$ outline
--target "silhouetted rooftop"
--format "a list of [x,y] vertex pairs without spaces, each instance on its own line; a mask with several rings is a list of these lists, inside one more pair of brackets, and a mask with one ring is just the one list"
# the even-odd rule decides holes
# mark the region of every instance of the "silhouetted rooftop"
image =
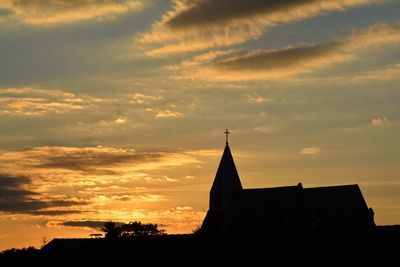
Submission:
[[[374,226],[373,210],[368,208],[358,185],[344,185],[310,188],[304,188],[300,182],[297,186],[289,186],[270,188],[243,189],[227,141],[210,193],[210,208],[202,224],[201,232],[209,234],[232,232],[246,234],[256,233],[260,234],[275,233],[285,231],[303,231],[328,230],[359,229]],[[230,132],[226,130],[226,135]]]
[[234,184],[235,182],[237,187],[243,188],[242,187],[239,176],[228,144],[225,147],[216,175],[212,186],[215,186],[216,183],[223,183],[225,182],[221,180],[229,177],[229,178]]

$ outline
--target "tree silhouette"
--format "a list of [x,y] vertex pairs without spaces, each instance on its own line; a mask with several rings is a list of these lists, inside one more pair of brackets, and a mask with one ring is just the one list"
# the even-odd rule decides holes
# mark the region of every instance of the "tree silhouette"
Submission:
[[136,236],[146,236],[161,235],[165,234],[165,230],[158,229],[160,225],[148,223],[149,224],[144,224],[140,222],[136,221],[125,224],[122,224],[119,228],[115,222],[110,221],[105,223],[102,229],[105,233],[105,237],[108,238],[129,237]]
[[117,227],[117,225],[116,223],[112,221],[107,221],[102,228],[103,229],[101,230],[105,232],[105,238],[116,238],[121,236],[121,227]]
[[201,224],[199,224],[192,230],[192,234],[195,235],[199,235],[201,232]]
[[161,235],[165,233],[165,230],[162,230],[158,229],[159,225],[155,224],[147,223],[149,224],[144,224],[140,222],[136,221],[125,224],[121,226],[122,231],[121,232],[121,236],[127,237],[130,236],[144,236],[157,235]]

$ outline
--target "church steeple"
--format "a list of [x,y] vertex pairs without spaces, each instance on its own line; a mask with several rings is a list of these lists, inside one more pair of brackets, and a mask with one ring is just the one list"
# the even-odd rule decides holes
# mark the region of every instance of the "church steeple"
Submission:
[[230,133],[227,128],[224,133],[225,133],[226,137],[226,145],[228,145],[228,136]]
[[226,136],[226,144],[214,181],[210,193],[210,211],[223,211],[228,209],[230,203],[234,193],[238,191],[243,190],[237,170],[232,156],[230,148],[228,144],[228,134],[230,133],[227,128],[225,132]]

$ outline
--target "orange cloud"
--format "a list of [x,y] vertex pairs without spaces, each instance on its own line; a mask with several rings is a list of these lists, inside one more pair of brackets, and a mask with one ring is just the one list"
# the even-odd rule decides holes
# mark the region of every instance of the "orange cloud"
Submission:
[[259,38],[267,29],[276,25],[300,20],[316,16],[329,11],[339,11],[356,6],[377,2],[372,0],[306,0],[270,1],[256,0],[252,1],[238,0],[198,0],[194,1],[174,0],[174,9],[168,12],[157,22],[153,26],[151,32],[144,34],[138,41],[148,45],[148,55],[154,56],[202,50],[217,47],[223,47],[235,45]]
[[374,80],[389,80],[398,79],[400,76],[400,64],[394,64],[381,69],[374,70],[363,73],[355,76],[350,79],[350,82],[366,82]]
[[161,100],[164,98],[162,96],[148,95],[143,94],[139,93],[135,93],[132,97],[131,103],[142,104],[149,104],[154,101]]
[[374,126],[382,126],[390,122],[389,121],[387,118],[383,117],[375,117],[377,118],[372,118],[371,120],[371,124]]
[[235,50],[217,50],[194,56],[193,58],[184,60],[181,63],[177,64],[173,64],[165,66],[165,69],[169,71],[184,71],[190,68],[195,68],[214,61],[221,58],[222,57],[227,56],[236,52]]
[[2,0],[0,3],[0,9],[2,9],[10,12],[8,18],[17,20],[29,25],[52,25],[69,23],[79,21],[94,19],[109,19],[116,15],[122,14],[134,10],[142,8],[141,2],[137,0],[125,0],[121,1],[107,0],[103,0],[99,1],[95,0],[81,0],[77,1],[73,0],[31,0],[27,1],[9,0]]
[[260,104],[270,102],[271,100],[270,98],[262,97],[264,96],[254,95],[248,95],[247,98],[247,102],[253,104]]
[[196,166],[202,161],[202,157],[208,157],[217,153],[213,150],[204,150],[169,152],[139,152],[132,149],[123,149],[99,146],[82,148],[74,147],[38,147],[30,149],[17,151],[0,151],[0,167],[6,175],[18,175],[22,177],[30,177],[29,187],[40,193],[51,193],[58,188],[64,188],[65,193],[82,195],[86,196],[95,193],[101,195],[127,195],[133,192],[143,194],[152,193],[144,185],[149,184],[153,185],[181,181],[173,177],[168,176],[163,172],[172,168],[178,169],[182,167]]
[[55,198],[47,197],[29,188],[32,182],[32,181],[28,176],[22,175],[15,175],[0,173],[0,192],[1,196],[0,203],[0,213],[11,213],[37,215],[49,215],[49,216],[70,214],[75,213],[80,213],[81,211],[76,207],[79,206],[86,205],[88,202],[72,198],[59,197]]
[[[120,105],[122,101],[126,104],[130,102],[124,98],[98,98],[86,95],[81,95],[79,96],[74,93],[57,89],[53,89],[30,87],[22,87],[20,88],[0,88],[0,115],[42,116],[48,114],[62,114],[75,111],[87,109],[92,109],[100,105],[104,108],[104,105]],[[113,121],[117,123],[121,123],[121,120],[117,121]],[[124,117],[119,118],[124,120]]]
[[7,162],[7,168],[16,173],[21,173],[28,169],[30,173],[44,173],[47,175],[57,175],[69,174],[69,177],[63,178],[70,183],[74,176],[95,175],[97,176],[102,175],[109,177],[115,176],[121,178],[134,174],[152,170],[185,165],[199,162],[196,158],[189,153],[185,152],[178,153],[155,152],[138,152],[132,149],[122,149],[102,146],[81,148],[75,147],[52,147],[46,146],[20,151],[0,151],[0,160]]
[[22,88],[2,88],[0,92],[0,114],[12,114],[32,116],[37,116],[49,113],[61,113],[83,109],[83,105],[84,99],[77,97],[75,94],[59,90],[24,87]]
[[[6,216],[13,216],[18,219],[36,217],[56,221],[65,220],[69,221],[84,220],[98,221],[111,220],[127,222],[134,220],[165,224],[168,232],[172,233],[183,232],[190,232],[204,218],[204,212],[195,210],[191,207],[175,205],[179,202],[163,191],[171,182],[181,186],[188,183],[193,176],[183,177],[190,172],[188,168],[196,169],[203,160],[221,154],[214,150],[202,150],[167,152],[141,152],[131,149],[123,149],[99,146],[97,147],[38,147],[24,150],[8,151],[0,151],[0,168],[3,172],[0,176],[0,192],[3,197],[0,201],[0,213]],[[176,176],[167,174],[172,168]],[[179,169],[183,170],[180,175]]]
[[159,111],[156,115],[157,118],[174,118],[182,116],[184,114],[181,112],[173,111],[169,110],[165,110],[163,111]]
[[[280,21],[287,22],[302,16],[306,17],[311,16],[316,12],[320,12],[324,10],[341,10],[347,7],[356,5],[365,4],[372,1],[354,0],[325,0],[321,1],[311,0],[274,0],[270,1],[256,0],[249,1],[239,0],[198,0],[196,1],[175,1],[179,12],[175,12],[174,16],[172,16],[165,22],[169,27],[178,29],[185,28],[202,27],[206,25],[212,25],[222,23],[228,23],[237,20],[246,19],[259,16],[265,21]],[[307,14],[286,14],[296,11],[306,11]]]
[[303,148],[300,152],[300,154],[307,155],[318,155],[320,152],[320,148],[316,147],[305,147],[307,148]]
[[[388,25],[381,24],[373,26],[364,31],[356,31],[344,38],[324,43],[300,46],[290,46],[282,49],[264,50],[260,50],[246,53],[238,51],[234,54],[227,57],[223,54],[217,56],[211,60],[202,62],[193,60],[199,64],[192,64],[193,68],[189,69],[186,63],[186,69],[182,68],[181,74],[177,78],[216,80],[249,80],[280,79],[289,77],[293,77],[300,74],[310,72],[318,68],[333,65],[338,63],[356,59],[356,54],[362,49],[370,48],[377,45],[400,42],[400,24]],[[385,75],[393,75],[397,70],[388,70]]]
[[127,118],[123,117],[118,117],[120,118],[117,118],[114,122],[118,124],[125,124],[127,122]]

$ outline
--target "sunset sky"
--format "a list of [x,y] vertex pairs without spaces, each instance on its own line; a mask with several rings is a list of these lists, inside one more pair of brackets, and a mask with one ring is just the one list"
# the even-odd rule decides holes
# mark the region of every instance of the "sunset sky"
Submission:
[[48,240],[57,237],[86,237],[107,219],[121,222],[138,221],[162,224],[168,233],[189,233],[201,223],[208,208],[208,195],[225,143],[224,128],[231,130],[230,145],[244,188],[295,185],[300,182],[306,187],[358,183],[369,206],[374,209],[377,224],[400,224],[400,1],[396,0],[49,0],[0,0],[0,249],[33,245],[39,247],[44,237]]

